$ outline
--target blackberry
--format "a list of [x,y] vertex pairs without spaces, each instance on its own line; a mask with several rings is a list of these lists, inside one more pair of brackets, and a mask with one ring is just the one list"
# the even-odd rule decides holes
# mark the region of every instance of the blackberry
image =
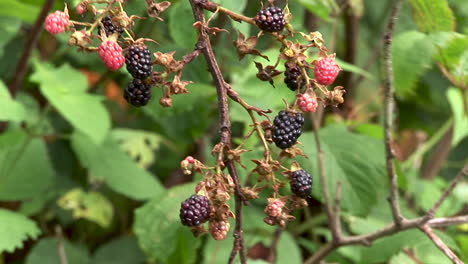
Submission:
[[286,24],[286,22],[284,19],[284,14],[282,10],[280,8],[276,7],[269,7],[267,8],[262,10],[258,12],[255,18],[255,22],[260,29],[264,31],[271,32],[278,32],[283,30]]
[[275,117],[272,138],[275,143],[279,148],[284,149],[288,148],[294,145],[299,137],[302,133],[302,129],[304,122],[304,116],[300,113],[293,113],[284,111],[280,111],[277,117]]
[[304,170],[300,170],[292,172],[290,183],[291,187],[291,191],[296,195],[303,198],[306,198],[310,196],[312,188],[312,178],[310,174]]
[[[109,36],[115,33],[118,33],[119,37],[123,32],[123,28],[118,25],[114,23],[113,24],[112,17],[110,16],[106,16],[101,21],[104,27],[105,32],[107,36]],[[100,26],[98,31],[100,32]]]
[[180,217],[182,224],[190,227],[199,225],[205,222],[209,219],[210,213],[210,208],[209,201],[207,197],[202,195],[193,195],[181,203],[180,213]]
[[152,66],[150,51],[147,46],[143,45],[133,45],[130,46],[126,55],[125,54],[126,62],[126,67],[128,71],[134,78],[141,79],[145,79],[151,75],[153,69]]
[[[299,84],[298,82],[301,75],[301,70],[299,66],[297,65],[293,68],[287,67],[285,64],[286,68],[284,81],[288,88],[293,91],[297,90],[299,88]],[[301,84],[301,88],[304,84],[305,86],[305,80],[302,79]]]
[[124,92],[124,97],[128,103],[129,103],[134,106],[138,107],[143,106],[147,104],[151,98],[151,87],[143,82],[142,80],[138,79],[133,79],[128,85]]

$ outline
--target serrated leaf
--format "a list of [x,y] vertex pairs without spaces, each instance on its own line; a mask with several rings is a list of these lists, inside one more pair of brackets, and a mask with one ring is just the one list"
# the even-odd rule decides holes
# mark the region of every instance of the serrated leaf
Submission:
[[[58,242],[57,238],[43,238],[33,247],[26,259],[25,264],[62,264],[58,252],[58,247],[57,249]],[[62,239],[61,242],[63,246],[67,260],[67,264],[90,264],[90,260],[88,251],[86,247],[75,244],[68,241],[69,240]]]
[[111,134],[116,140],[120,142],[121,148],[125,151],[135,160],[136,160],[141,167],[146,168],[153,164],[155,157],[154,151],[158,148],[162,140],[161,136],[157,134],[149,132],[142,130],[137,130],[120,128],[118,129],[114,129]]
[[96,143],[102,142],[109,132],[111,125],[109,113],[103,104],[101,96],[87,94],[86,91],[88,87],[86,79],[83,75],[66,64],[58,68],[52,68],[51,66],[35,62],[35,73],[31,76],[31,80],[40,84],[40,89],[42,93],[49,101],[64,117],[68,121],[76,128],[88,136]]
[[196,31],[192,26],[194,22],[191,6],[184,2],[178,2],[173,4],[169,10],[169,32],[172,38],[176,44],[189,50],[193,49],[196,42],[197,36]]
[[0,253],[7,251],[11,253],[16,249],[23,247],[23,241],[30,239],[35,239],[41,232],[36,223],[21,214],[9,211],[10,210],[0,209]]
[[54,183],[54,172],[48,155],[46,146],[42,140],[37,138],[33,139],[29,138],[22,132],[9,132],[0,136],[0,200],[20,200],[34,197],[42,194]]
[[109,187],[115,191],[127,196],[133,199],[140,200],[148,199],[164,191],[157,178],[136,164],[132,159],[119,148],[118,143],[111,138],[107,138],[101,145],[94,144],[89,138],[82,134],[78,133],[74,133],[72,137],[72,147],[77,154],[83,166],[89,169],[91,173],[94,177],[103,178]]
[[107,228],[110,224],[112,220],[113,213],[113,209],[112,205],[106,197],[101,194],[97,192],[86,192],[79,188],[75,188],[64,194],[58,201],[58,205],[66,210],[71,210],[74,218],[78,219],[83,218],[94,222],[100,225],[104,228]]
[[10,94],[8,89],[2,81],[0,81],[0,120],[5,121],[13,121],[18,122],[24,120],[26,116],[26,111],[24,107],[19,103],[12,98]]
[[393,52],[393,64],[396,95],[403,98],[414,93],[415,85],[421,75],[425,73],[432,65],[432,55],[435,49],[427,35],[423,33],[415,31],[410,31],[399,34],[393,40],[392,54]]
[[468,135],[468,113],[465,112],[465,106],[462,93],[459,89],[451,87],[447,92],[447,97],[450,103],[452,110],[454,118],[454,126],[452,142],[452,146],[455,146]]
[[448,4],[447,0],[410,0],[409,2],[411,5],[413,11],[413,15],[414,19],[420,30],[427,33],[431,32],[448,31],[453,31],[455,28],[455,19],[453,13]]
[[[325,160],[326,180],[327,187],[332,197],[334,197],[337,182],[341,181],[343,189],[342,190],[343,197],[342,202],[342,206],[356,215],[366,214],[376,202],[378,197],[384,189],[386,182],[384,150],[382,142],[374,139],[367,136],[355,134],[348,131],[345,127],[338,125],[331,125],[320,130],[320,138]],[[321,200],[323,200],[319,178],[316,146],[314,137],[312,133],[305,133],[299,140],[307,147],[303,149],[310,159],[300,159],[300,165],[311,172],[314,178],[314,182],[313,195]]]
[[142,251],[138,246],[137,241],[133,236],[125,236],[113,240],[105,244],[98,248],[92,259],[92,264],[136,264],[145,263],[145,257]]
[[440,63],[446,67],[451,74],[457,85],[464,87],[468,85],[468,36],[454,33],[455,34],[450,35],[452,38],[444,43],[438,42],[438,38],[434,40],[436,45],[440,47],[438,55],[436,58]]
[[140,246],[148,257],[150,261],[154,261],[158,260],[167,264],[167,260],[176,249],[178,241],[178,230],[181,228],[188,228],[181,225],[179,217],[180,203],[194,193],[194,184],[187,185],[179,186],[175,187],[164,193],[162,193],[135,211],[135,223],[133,229],[138,239]]

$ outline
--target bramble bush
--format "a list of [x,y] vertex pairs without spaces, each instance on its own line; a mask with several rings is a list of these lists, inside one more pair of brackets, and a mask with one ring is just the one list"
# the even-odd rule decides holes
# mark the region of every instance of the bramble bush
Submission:
[[223,263],[438,263],[463,263],[468,260],[468,105],[468,4],[463,0],[354,1],[338,0],[289,1],[205,0],[146,1],[128,0],[12,0],[0,2],[0,55],[2,59],[0,89],[0,263],[50,264]]

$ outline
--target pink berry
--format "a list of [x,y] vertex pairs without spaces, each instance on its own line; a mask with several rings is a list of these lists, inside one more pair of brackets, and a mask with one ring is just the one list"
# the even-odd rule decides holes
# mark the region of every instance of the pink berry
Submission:
[[76,12],[80,15],[83,15],[87,10],[87,9],[84,3],[80,3],[76,8]]
[[269,216],[273,217],[277,217],[281,215],[282,214],[282,210],[284,206],[285,205],[283,201],[279,199],[269,198],[268,200],[268,204],[264,210],[265,213]]
[[57,11],[48,15],[46,18],[45,23],[45,27],[48,32],[52,34],[57,34],[61,33],[65,31],[67,26],[70,24],[69,15],[64,12],[60,11]]
[[192,156],[188,156],[184,159],[186,160],[191,164],[192,164],[196,161],[195,160]]
[[333,83],[339,73],[341,69],[336,63],[334,58],[323,58],[318,61],[315,66],[315,75],[316,79],[320,84],[325,85],[329,85]]
[[125,62],[125,58],[122,52],[122,48],[114,41],[108,40],[104,40],[99,47],[99,53],[100,57],[104,62],[108,68],[114,71],[117,70],[123,66]]
[[315,96],[313,98],[310,94],[306,93],[304,94],[302,94],[298,95],[298,104],[300,109],[304,112],[315,112],[318,106],[318,104],[317,100]]

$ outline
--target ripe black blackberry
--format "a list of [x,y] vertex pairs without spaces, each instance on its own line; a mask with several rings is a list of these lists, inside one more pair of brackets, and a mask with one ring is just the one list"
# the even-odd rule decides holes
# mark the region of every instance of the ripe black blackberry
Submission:
[[304,116],[300,113],[293,113],[285,111],[280,111],[277,117],[275,117],[272,138],[275,143],[279,148],[284,149],[288,148],[294,145],[299,137],[302,133],[302,129],[304,122]]
[[264,31],[271,32],[278,32],[283,30],[286,24],[286,22],[284,19],[284,14],[282,10],[278,7],[268,7],[268,8],[260,10],[257,14],[255,18],[255,22],[260,29]]
[[[101,21],[104,27],[105,32],[107,36],[109,36],[115,33],[118,33],[119,37],[123,32],[123,28],[118,25],[115,23],[113,23],[112,18],[111,16],[106,16]],[[100,33],[100,29],[99,27],[99,31]]]
[[310,174],[304,170],[300,170],[292,172],[290,181],[291,191],[296,195],[300,197],[305,198],[309,197],[311,195],[312,185],[312,178]]
[[129,72],[134,78],[141,79],[145,79],[151,75],[153,69],[151,59],[150,51],[147,46],[141,44],[137,44],[129,47],[127,54],[125,55],[126,61],[126,67]]
[[[301,75],[301,70],[299,66],[297,64],[294,68],[290,67],[288,67],[285,64],[286,68],[284,81],[288,88],[293,91],[297,90],[299,87],[299,78]],[[303,79],[301,82],[301,88],[304,84],[305,86],[305,81]]]
[[124,98],[125,98],[127,102],[136,107],[138,107],[143,106],[147,104],[151,98],[151,87],[143,82],[142,80],[138,79],[133,79],[128,85],[124,92]]
[[180,213],[180,217],[182,224],[190,227],[199,225],[205,222],[209,219],[210,213],[210,208],[209,201],[207,197],[202,195],[193,195],[181,203]]

